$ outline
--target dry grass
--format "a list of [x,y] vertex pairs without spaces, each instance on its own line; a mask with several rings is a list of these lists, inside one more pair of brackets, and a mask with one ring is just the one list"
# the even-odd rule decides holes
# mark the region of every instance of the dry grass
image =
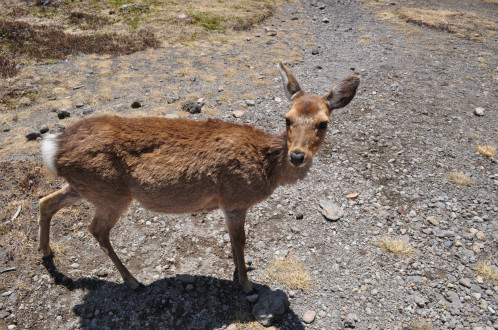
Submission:
[[384,13],[387,18],[393,15],[404,22],[428,27],[434,29],[447,32],[455,35],[461,38],[475,40],[480,40],[482,36],[494,37],[498,28],[495,22],[485,17],[467,12],[443,10],[434,10],[414,8],[406,8],[402,7]]
[[412,246],[404,240],[398,237],[383,237],[378,240],[377,245],[383,250],[394,254],[398,256],[410,256],[414,254]]
[[471,186],[475,183],[472,179],[461,172],[450,172],[447,177],[449,181],[457,185],[464,186]]
[[493,267],[489,261],[480,261],[476,266],[475,270],[478,274],[491,281],[495,283],[498,283],[498,269],[497,267]]
[[289,287],[294,289],[298,289],[307,290],[310,286],[312,281],[310,276],[305,269],[303,263],[294,257],[289,256],[282,260],[276,258],[270,265],[268,271],[268,276]]
[[494,146],[490,145],[480,145],[476,147],[476,151],[485,156],[489,158],[493,158],[496,157],[496,149]]

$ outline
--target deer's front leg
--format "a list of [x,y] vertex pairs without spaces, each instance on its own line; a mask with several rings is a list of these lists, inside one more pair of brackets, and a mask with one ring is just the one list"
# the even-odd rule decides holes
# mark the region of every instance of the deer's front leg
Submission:
[[238,270],[239,283],[240,283],[245,293],[250,293],[253,289],[251,284],[247,276],[247,270],[245,264],[244,250],[245,248],[245,233],[244,226],[247,210],[224,210],[229,235],[231,240],[233,259],[235,265]]

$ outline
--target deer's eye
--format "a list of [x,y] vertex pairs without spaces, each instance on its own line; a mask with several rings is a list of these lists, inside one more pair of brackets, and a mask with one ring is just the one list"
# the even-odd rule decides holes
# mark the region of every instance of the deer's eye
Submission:
[[286,126],[290,126],[291,124],[291,122],[289,118],[284,119],[286,120]]
[[328,124],[328,122],[322,122],[318,125],[318,129],[322,129],[322,130],[327,128]]

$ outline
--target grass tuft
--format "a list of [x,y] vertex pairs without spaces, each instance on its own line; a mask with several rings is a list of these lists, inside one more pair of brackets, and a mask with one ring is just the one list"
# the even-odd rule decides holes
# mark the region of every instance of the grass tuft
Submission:
[[474,185],[474,181],[469,177],[463,173],[461,172],[451,172],[448,176],[448,180],[453,183],[457,185],[464,186],[470,186]]
[[377,243],[379,247],[383,250],[394,254],[398,256],[410,256],[414,254],[412,246],[404,240],[398,237],[381,237]]
[[496,157],[496,149],[494,146],[490,145],[483,145],[485,146],[480,145],[476,147],[476,151],[489,158],[493,158]]
[[498,271],[497,267],[492,266],[490,262],[488,261],[480,261],[476,266],[475,270],[478,274],[491,281],[495,283],[498,283]]
[[303,263],[294,257],[289,256],[282,260],[276,258],[270,265],[268,271],[268,276],[289,287],[294,289],[298,289],[307,290],[309,287],[312,281],[310,276],[304,268]]

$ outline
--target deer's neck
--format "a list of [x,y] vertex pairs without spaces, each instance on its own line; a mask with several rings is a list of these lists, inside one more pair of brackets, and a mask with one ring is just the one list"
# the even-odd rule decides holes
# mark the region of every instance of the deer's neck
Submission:
[[291,165],[288,159],[287,135],[285,131],[284,132],[271,138],[270,143],[269,150],[267,154],[269,170],[268,172],[269,180],[274,188],[281,185],[292,184],[299,180],[303,179],[307,174],[311,165],[311,161],[302,167],[295,167]]

